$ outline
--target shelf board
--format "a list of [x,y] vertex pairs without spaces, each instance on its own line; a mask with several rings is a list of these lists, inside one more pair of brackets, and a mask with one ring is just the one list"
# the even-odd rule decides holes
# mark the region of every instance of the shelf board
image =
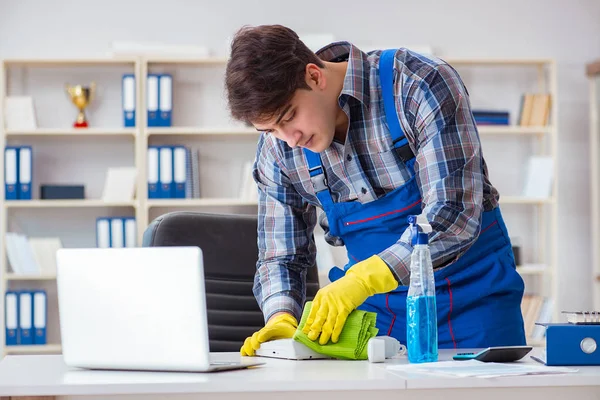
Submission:
[[56,274],[29,275],[10,273],[6,273],[6,280],[13,281],[50,281],[56,279]]
[[78,129],[74,128],[37,128],[39,129],[27,130],[10,130],[6,131],[6,136],[24,136],[28,137],[35,136],[43,137],[58,136],[78,137],[101,136],[107,136],[111,137],[118,136],[135,136],[136,132],[136,128],[82,128]]
[[136,202],[107,202],[97,199],[86,199],[82,200],[10,200],[3,202],[7,208],[69,208],[74,207],[91,208],[114,207],[136,207]]
[[235,198],[204,198],[200,199],[152,199],[148,200],[148,207],[195,207],[218,206],[257,206],[257,202],[248,201]]
[[118,58],[102,57],[94,57],[90,58],[62,58],[50,59],[42,58],[20,59],[4,59],[4,65],[8,67],[80,67],[84,66],[88,67],[93,66],[120,66],[124,65],[131,66],[136,62],[136,58],[130,58],[122,57]]
[[244,136],[249,135],[258,137],[261,133],[255,129],[249,128],[225,127],[162,127],[151,127],[146,129],[146,133],[148,136],[157,135],[203,135],[226,136]]
[[545,265],[538,265],[534,266],[517,266],[517,272],[522,275],[542,275],[549,271],[550,267]]
[[196,65],[219,66],[225,66],[228,61],[228,57],[213,57],[209,56],[205,57],[180,57],[158,56],[144,58],[148,64],[173,64]]
[[493,66],[541,66],[554,63],[553,59],[535,58],[508,58],[504,59],[498,58],[448,58],[441,56],[442,59],[451,65],[470,65]]
[[12,346],[5,346],[4,348],[6,354],[54,354],[62,352],[62,346],[59,344],[49,344],[45,345],[34,345]]
[[500,196],[500,204],[530,204],[535,205],[550,204],[554,204],[554,198],[550,197],[551,198],[531,198],[519,196]]
[[487,135],[542,135],[554,132],[552,126],[528,126],[506,125],[478,125],[477,129],[480,134]]

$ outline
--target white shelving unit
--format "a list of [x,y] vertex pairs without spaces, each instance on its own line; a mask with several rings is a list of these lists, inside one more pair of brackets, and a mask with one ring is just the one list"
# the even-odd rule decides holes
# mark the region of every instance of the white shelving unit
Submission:
[[588,64],[586,69],[589,86],[590,116],[590,163],[591,168],[590,175],[591,201],[592,261],[592,277],[594,310],[600,310],[600,248],[598,245],[600,242],[600,163],[599,159],[600,155],[600,58],[592,63]]
[[[521,110],[514,106],[510,117],[514,119],[513,125],[503,126],[482,126],[478,127],[492,183],[500,190],[500,205],[510,234],[529,239],[522,250],[527,260],[516,268],[526,283],[526,294],[538,295],[553,299],[552,320],[558,320],[556,304],[557,284],[556,276],[558,243],[557,242],[558,169],[557,164],[558,106],[556,71],[555,61],[551,59],[460,59],[444,58],[457,69],[465,81],[470,92],[474,108],[486,108],[488,99],[495,97],[501,98],[500,103],[493,103],[497,107],[506,108],[506,97],[501,97],[506,90],[521,95],[527,92],[549,93],[551,97],[550,122],[548,126],[519,126],[515,118]],[[521,181],[527,172],[523,163],[513,162],[518,158],[511,153],[524,153],[519,156],[538,155],[550,156],[553,161],[553,170],[552,195],[547,198],[529,198],[518,195],[520,188],[515,181]],[[471,81],[479,81],[488,90],[478,91],[472,89]],[[528,343],[535,345],[543,344],[545,340],[528,338]],[[518,98],[512,97],[513,103],[518,104]],[[509,80],[518,75],[514,83]],[[490,86],[486,86],[489,80],[493,82]],[[508,149],[509,144],[515,146]]]
[[[214,210],[243,213],[256,213],[257,203],[239,199],[237,195],[242,169],[242,163],[253,159],[259,134],[256,130],[230,122],[224,104],[222,79],[227,59],[221,58],[166,58],[4,60],[0,66],[0,110],[9,91],[12,70],[55,69],[67,70],[73,73],[79,83],[84,83],[104,68],[120,68],[107,83],[120,90],[120,75],[126,71],[136,75],[136,128],[123,128],[119,97],[113,99],[111,120],[115,126],[93,125],[86,129],[71,129],[67,120],[62,127],[44,126],[34,130],[6,132],[4,122],[0,123],[0,146],[23,142],[33,146],[35,163],[36,143],[50,143],[54,146],[95,146],[99,143],[131,146],[131,159],[138,172],[135,201],[122,203],[107,203],[95,198],[80,200],[57,200],[5,201],[4,184],[0,185],[0,320],[0,344],[4,345],[4,293],[7,288],[25,285],[53,287],[56,277],[52,275],[22,276],[10,273],[5,250],[5,236],[13,213],[33,213],[40,218],[51,217],[60,212],[90,218],[112,212],[120,214],[127,213],[136,218],[138,244],[141,245],[143,232],[151,220],[165,212],[180,210]],[[201,171],[200,176],[202,199],[147,199],[147,147],[154,144],[180,144],[198,146],[203,152],[200,156]],[[518,67],[535,68],[540,75],[549,74],[550,80],[548,87],[540,77],[540,89],[549,88],[553,97],[552,126],[533,127],[509,126],[481,126],[479,130],[483,140],[494,138],[534,141],[539,144],[540,153],[550,153],[556,161],[556,75],[554,62],[550,60],[523,60],[447,59],[456,68]],[[540,224],[537,229],[539,237],[536,263],[545,263],[549,268],[537,268],[518,267],[523,276],[537,278],[551,276],[556,263],[556,180],[552,198],[538,199],[503,195],[500,202],[506,207],[525,207],[538,213]],[[146,76],[153,72],[167,72],[173,75],[174,110],[172,127],[148,127],[146,119]],[[61,351],[59,337],[49,335],[49,344],[44,346],[4,346],[4,353],[55,353]],[[48,330],[57,331],[57,310],[48,318]],[[95,223],[86,233],[90,238],[94,238]],[[0,176],[4,176],[4,150],[0,167]],[[16,73],[14,79],[24,79],[28,75]],[[58,79],[51,73],[47,73],[43,79]],[[39,191],[34,177],[33,196]],[[88,73],[76,72],[78,68],[91,69]],[[68,102],[67,97],[60,99],[60,92],[56,97],[62,102]],[[93,110],[88,110],[88,117],[92,120]],[[36,232],[23,232],[34,237]],[[49,293],[49,308],[52,300]]]

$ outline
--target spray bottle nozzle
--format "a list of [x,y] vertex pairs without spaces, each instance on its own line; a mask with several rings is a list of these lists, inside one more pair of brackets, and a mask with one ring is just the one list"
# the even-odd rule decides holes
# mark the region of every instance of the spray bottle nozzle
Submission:
[[407,220],[409,224],[411,245],[414,246],[417,244],[419,233],[423,233],[427,234],[432,232],[432,228],[428,221],[424,215],[410,215]]

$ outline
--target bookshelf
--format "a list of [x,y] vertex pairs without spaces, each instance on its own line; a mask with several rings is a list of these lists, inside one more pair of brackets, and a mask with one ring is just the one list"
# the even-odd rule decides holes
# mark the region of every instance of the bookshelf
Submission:
[[599,160],[600,154],[600,59],[587,65],[586,72],[589,88],[590,116],[590,166],[591,222],[592,244],[591,242],[592,256],[592,288],[594,305],[593,310],[600,310],[600,249],[598,245],[600,242],[600,164]]
[[[37,195],[40,182],[35,180],[37,172],[35,165],[33,184],[34,199],[29,201],[5,201],[4,185],[0,185],[0,294],[9,288],[36,287],[48,288],[48,344],[43,346],[4,346],[4,294],[0,299],[0,354],[41,354],[61,352],[54,275],[23,276],[10,273],[6,254],[5,235],[13,218],[23,221],[27,218],[53,221],[56,235],[71,235],[79,229],[84,237],[71,240],[73,247],[95,246],[95,218],[100,216],[127,215],[136,217],[137,241],[140,246],[143,233],[149,222],[165,212],[180,210],[219,211],[254,214],[258,203],[238,198],[241,181],[242,163],[253,159],[259,134],[256,130],[230,121],[224,101],[222,80],[227,58],[140,57],[129,59],[31,59],[3,60],[0,66],[0,110],[6,97],[16,86],[13,81],[24,81],[36,75],[41,81],[52,80],[56,83],[54,98],[39,106],[42,113],[45,108],[57,104],[62,122],[60,126],[40,124],[38,129],[6,131],[4,121],[0,120],[0,142],[1,146],[27,144],[33,147],[35,164],[36,146],[45,146],[47,159],[50,154],[66,147],[74,156],[68,165],[74,168],[85,167],[96,151],[111,151],[99,161],[105,160],[100,169],[110,167],[116,152],[120,162],[128,161],[137,171],[135,200],[128,202],[105,202],[95,196],[81,200],[40,200]],[[537,78],[540,90],[550,89],[552,97],[552,126],[479,126],[486,155],[495,150],[485,146],[485,140],[515,141],[519,143],[537,143],[540,154],[551,154],[556,161],[557,112],[555,64],[552,60],[534,59],[446,59],[462,73],[462,68],[528,68],[550,79]],[[147,151],[148,145],[195,145],[201,149],[200,164],[201,199],[147,199]],[[529,262],[548,266],[544,267],[519,266],[518,270],[526,279],[541,280],[552,276],[556,258],[556,226],[557,188],[555,179],[553,194],[550,198],[525,198],[516,193],[501,196],[505,217],[513,208],[538,216],[539,225],[533,228],[539,235],[535,255]],[[149,127],[147,121],[146,86],[148,73],[172,73],[174,102],[173,127]],[[61,85],[71,75],[76,77],[69,83],[85,83],[99,76],[107,88],[101,101],[86,111],[91,123],[90,129],[75,129],[70,127],[76,113]],[[136,128],[123,128],[120,92],[122,73],[134,73],[136,83]],[[88,180],[84,184],[90,184],[92,193],[98,193],[98,185]],[[4,176],[4,151],[1,152],[0,176]],[[25,231],[27,235],[35,236],[36,231]],[[548,292],[552,295],[556,292],[553,285]],[[45,71],[37,74],[30,72],[38,69]],[[96,171],[95,177],[104,176]],[[82,157],[75,157],[81,151]]]
[[[534,324],[540,318],[544,307],[551,311],[551,320],[556,321],[559,317],[556,305],[557,284],[556,273],[558,256],[557,225],[559,199],[557,167],[558,120],[557,74],[555,61],[551,59],[462,59],[444,58],[460,72],[468,88],[473,109],[499,108],[506,109],[508,104],[513,104],[511,110],[511,125],[482,125],[478,127],[491,181],[500,190],[500,204],[511,238],[516,237],[513,245],[519,242],[523,259],[517,269],[525,283],[525,295],[522,307],[528,343],[532,345],[544,344],[544,338]],[[552,159],[551,195],[539,198],[526,197],[520,194],[527,171],[525,161],[531,156],[546,156]],[[521,126],[520,119],[524,110],[524,99],[519,103],[515,97],[527,93],[548,93],[551,99],[547,124],[538,126]],[[549,300],[551,305],[544,305]]]

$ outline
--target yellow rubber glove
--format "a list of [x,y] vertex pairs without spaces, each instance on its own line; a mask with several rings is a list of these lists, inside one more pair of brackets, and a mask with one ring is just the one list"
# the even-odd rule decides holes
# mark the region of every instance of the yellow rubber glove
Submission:
[[264,327],[246,339],[240,351],[242,356],[253,356],[260,346],[259,344],[272,340],[287,338],[292,338],[297,329],[298,323],[294,316],[287,313],[272,316]]
[[379,256],[375,255],[354,265],[346,272],[345,276],[319,290],[314,298],[310,313],[303,330],[310,340],[316,340],[320,334],[319,344],[324,345],[331,339],[336,344],[347,318],[350,313],[364,302],[369,296],[380,293],[387,293],[397,288],[398,283],[387,264]]

